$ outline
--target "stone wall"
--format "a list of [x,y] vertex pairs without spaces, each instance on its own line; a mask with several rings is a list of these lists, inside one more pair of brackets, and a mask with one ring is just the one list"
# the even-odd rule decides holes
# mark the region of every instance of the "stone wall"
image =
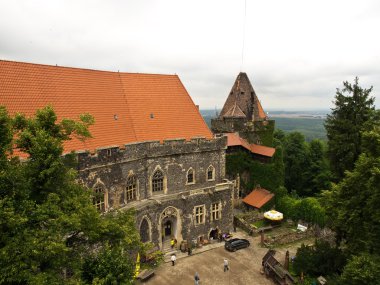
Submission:
[[[125,145],[125,148],[113,147],[98,149],[95,153],[83,152],[78,152],[78,162],[79,178],[83,184],[90,188],[94,188],[100,185],[105,190],[106,210],[135,208],[137,212],[136,217],[136,225],[138,229],[144,218],[148,223],[150,231],[149,236],[151,241],[161,246],[164,234],[163,223],[170,222],[173,228],[173,235],[179,242],[183,239],[193,239],[201,236],[208,238],[209,231],[217,227],[224,231],[229,231],[232,227],[232,196],[234,184],[225,180],[225,162],[226,136],[216,139],[208,140],[201,138],[197,138],[187,141],[181,139],[167,140],[162,143],[158,141],[145,142]],[[137,187],[137,200],[125,202],[125,192],[127,181],[130,176],[136,177]],[[159,169],[164,175],[164,191],[152,192],[152,174]],[[205,218],[203,223],[196,225],[194,221],[194,207],[204,205],[205,213]],[[212,221],[211,216],[211,206],[214,202],[220,205],[220,219]],[[187,183],[187,175],[190,168],[194,173],[194,183]],[[211,168],[215,171],[212,180],[207,175],[207,170]]]
[[272,147],[273,141],[273,134],[275,126],[275,122],[276,121],[272,120],[249,121],[245,118],[217,118],[211,120],[211,128],[213,132],[217,134],[222,133],[229,133],[238,132],[240,137],[244,138],[246,140],[250,143],[253,143]]

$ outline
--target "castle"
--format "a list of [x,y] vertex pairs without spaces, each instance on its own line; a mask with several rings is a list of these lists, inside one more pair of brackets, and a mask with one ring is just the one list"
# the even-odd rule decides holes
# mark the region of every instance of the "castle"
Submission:
[[[93,137],[83,142],[75,138],[64,143],[64,153],[76,151],[78,159],[78,180],[95,192],[92,204],[102,212],[134,208],[136,212],[136,226],[143,242],[152,242],[163,249],[169,246],[169,240],[173,237],[180,241],[185,240],[194,242],[215,237],[216,231],[229,232],[233,226],[233,201],[235,194],[235,182],[226,179],[225,164],[229,136],[213,136],[177,75],[144,74],[104,71],[35,64],[0,60],[0,105],[4,105],[11,115],[20,112],[32,117],[36,110],[49,104],[54,108],[59,120],[63,118],[76,118],[84,112],[94,116],[95,124],[89,128]],[[257,134],[274,131],[272,122],[266,117],[246,75],[241,72],[219,117],[213,121],[212,128],[217,133],[236,132],[251,143],[271,145]],[[256,154],[271,158],[272,153],[256,147]]]
[[0,61],[0,105],[5,105],[10,115],[20,112],[30,116],[38,109],[50,104],[56,112],[59,120],[63,118],[76,118],[83,113],[88,113],[94,116],[95,124],[89,128],[93,137],[83,142],[75,138],[65,143],[64,152],[76,151],[78,158],[78,180],[95,192],[93,203],[101,212],[134,208],[136,212],[136,226],[143,242],[151,241],[162,249],[168,246],[168,240],[174,236],[179,242],[183,240],[195,241],[209,238],[218,230],[225,232],[231,231],[233,222],[232,203],[234,183],[225,179],[225,167],[226,137],[214,138],[177,75],[142,74],[102,71],[6,61]]

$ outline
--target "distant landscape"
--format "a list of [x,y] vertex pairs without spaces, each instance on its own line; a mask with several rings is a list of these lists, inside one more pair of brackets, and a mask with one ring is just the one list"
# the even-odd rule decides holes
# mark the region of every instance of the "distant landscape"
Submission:
[[[275,120],[276,128],[288,132],[297,131],[302,133],[305,137],[306,141],[310,141],[316,139],[326,140],[326,132],[323,125],[327,114],[328,114],[329,110],[295,111],[271,110],[268,113],[270,118]],[[208,126],[211,127],[211,119],[216,117],[220,110],[200,110],[200,111]]]

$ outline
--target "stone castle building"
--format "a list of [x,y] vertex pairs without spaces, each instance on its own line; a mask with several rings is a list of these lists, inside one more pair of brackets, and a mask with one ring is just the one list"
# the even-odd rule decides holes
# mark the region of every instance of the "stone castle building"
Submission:
[[224,105],[218,117],[211,121],[211,128],[213,132],[217,134],[234,133],[238,134],[239,137],[245,140],[250,144],[261,145],[271,147],[273,142],[274,120],[270,120],[264,110],[258,98],[246,73],[240,72],[236,79]]
[[[163,249],[171,237],[175,237],[178,241],[208,239],[218,227],[223,233],[231,230],[233,221],[232,206],[234,183],[225,179],[225,159],[227,144],[227,137],[214,138],[177,75],[142,74],[104,71],[43,65],[0,60],[0,105],[5,105],[10,115],[19,112],[32,116],[36,110],[49,104],[53,106],[59,120],[63,118],[76,118],[83,113],[88,113],[94,116],[95,124],[89,128],[93,137],[83,142],[75,138],[65,143],[64,152],[76,151],[78,158],[78,179],[95,192],[93,203],[100,211],[106,212],[115,209],[136,209],[136,226],[143,242],[151,241]],[[230,124],[228,114],[235,116],[239,111],[229,110],[228,105],[220,120]],[[250,118],[259,118],[264,122],[263,114],[257,114],[250,109],[242,109],[243,113],[250,110]],[[238,103],[228,103],[233,106]]]

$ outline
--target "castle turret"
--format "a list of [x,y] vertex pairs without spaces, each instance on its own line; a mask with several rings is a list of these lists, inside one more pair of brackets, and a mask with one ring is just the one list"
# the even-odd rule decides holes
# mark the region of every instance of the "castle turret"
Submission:
[[245,139],[250,143],[261,144],[269,146],[272,145],[274,126],[274,121],[269,119],[264,111],[252,85],[246,73],[240,72],[235,81],[218,118],[212,120],[211,125],[212,131],[217,134],[224,133],[231,133],[238,132],[239,136]]

